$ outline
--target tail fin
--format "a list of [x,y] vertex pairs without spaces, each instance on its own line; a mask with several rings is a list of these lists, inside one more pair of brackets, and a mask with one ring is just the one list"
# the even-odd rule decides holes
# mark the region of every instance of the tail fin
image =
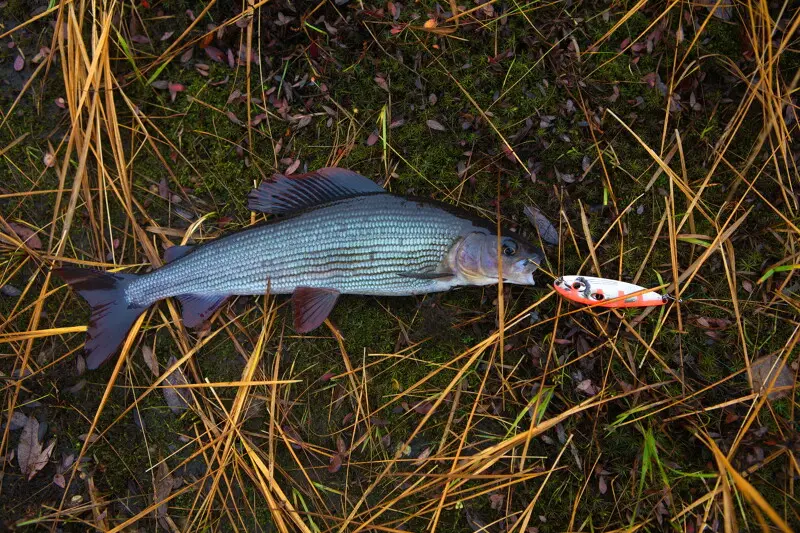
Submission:
[[114,354],[123,342],[136,319],[145,311],[146,307],[132,307],[128,305],[125,294],[125,289],[138,276],[129,274],[120,274],[73,267],[61,267],[52,271],[66,282],[86,300],[91,308],[91,318],[88,326],[85,350],[87,357],[87,368],[96,369],[106,360]]

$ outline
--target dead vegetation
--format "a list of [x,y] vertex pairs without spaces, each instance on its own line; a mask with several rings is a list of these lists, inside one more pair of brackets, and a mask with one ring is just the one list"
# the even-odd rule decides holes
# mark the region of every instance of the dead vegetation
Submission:
[[[0,1],[0,65],[6,78],[0,101],[0,288],[0,368],[3,390],[0,496],[4,526],[15,529],[221,531],[488,531],[797,530],[800,525],[797,400],[798,284],[797,99],[799,10],[790,2],[547,2],[324,2],[35,1]],[[244,212],[243,195],[258,180],[277,171],[291,173],[328,165],[348,166],[399,192],[437,197],[510,222],[547,245],[548,264],[538,277],[540,288],[475,289],[417,301],[345,298],[322,334],[299,338],[285,320],[285,298],[242,300],[225,307],[202,332],[184,330],[175,301],[157,305],[138,320],[116,361],[89,373],[81,356],[86,310],[49,272],[59,262],[114,270],[158,267],[165,247],[208,239],[256,220]],[[570,306],[547,288],[552,275],[579,273],[623,279],[665,291],[680,300],[655,311],[592,310]]]

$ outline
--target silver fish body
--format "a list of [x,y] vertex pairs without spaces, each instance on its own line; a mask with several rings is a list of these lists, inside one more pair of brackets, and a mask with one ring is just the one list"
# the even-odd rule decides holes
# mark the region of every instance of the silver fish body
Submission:
[[416,199],[391,194],[363,176],[343,169],[329,168],[298,176],[274,176],[249,194],[249,208],[279,217],[270,221],[195,247],[176,246],[166,250],[167,265],[143,275],[111,273],[65,266],[54,270],[92,306],[85,347],[88,368],[96,368],[116,351],[139,316],[154,302],[173,296],[181,301],[184,326],[201,326],[231,295],[293,294],[295,331],[305,334],[323,323],[341,294],[400,296],[444,291],[457,286],[496,284],[501,277],[507,283],[533,285],[533,274],[543,256],[539,250],[509,231],[498,232],[495,224],[448,205],[424,199]]
[[389,194],[370,194],[340,200],[221,238],[199,247],[164,267],[142,276],[129,285],[126,296],[130,304],[146,307],[163,298],[185,294],[227,294],[248,295],[292,293],[298,286],[330,288],[346,294],[397,296],[443,291],[455,286],[453,282],[404,276],[407,272],[434,272],[443,261],[456,239],[479,229],[473,222],[459,217],[434,204]]

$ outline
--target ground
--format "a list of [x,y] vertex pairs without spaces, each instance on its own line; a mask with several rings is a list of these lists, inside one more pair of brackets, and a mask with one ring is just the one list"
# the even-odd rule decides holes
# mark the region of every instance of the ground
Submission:
[[[462,531],[797,530],[800,525],[797,401],[797,151],[798,9],[790,3],[476,2],[242,2],[138,1],[97,3],[0,1],[0,288],[0,370],[3,382],[0,512],[5,528],[33,530]],[[274,172],[299,173],[334,165],[356,170],[395,192],[453,203],[520,232],[546,250],[534,287],[469,288],[434,296],[401,298],[343,297],[324,327],[304,337],[293,332],[288,298],[237,298],[199,332],[181,327],[178,302],[162,302],[146,313],[119,358],[87,371],[82,352],[89,307],[49,272],[59,263],[138,272],[159,266],[165,247],[208,240],[259,221],[246,207],[247,191]],[[660,308],[624,310],[579,307],[559,298],[550,287],[555,276],[580,273],[630,281],[677,297]],[[532,207],[547,220],[528,218]]]

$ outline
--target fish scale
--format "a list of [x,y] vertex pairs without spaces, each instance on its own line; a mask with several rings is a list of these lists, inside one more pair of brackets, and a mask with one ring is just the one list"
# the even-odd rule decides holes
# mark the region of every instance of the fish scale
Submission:
[[291,293],[298,286],[331,288],[345,294],[399,295],[414,294],[436,290],[437,280],[410,278],[399,274],[411,271],[428,272],[436,269],[453,243],[471,223],[429,204],[387,194],[345,199],[231,235],[209,243],[158,270],[139,278],[128,286],[126,297],[131,304],[143,307],[163,298],[185,294],[264,294],[268,288],[273,295]]

